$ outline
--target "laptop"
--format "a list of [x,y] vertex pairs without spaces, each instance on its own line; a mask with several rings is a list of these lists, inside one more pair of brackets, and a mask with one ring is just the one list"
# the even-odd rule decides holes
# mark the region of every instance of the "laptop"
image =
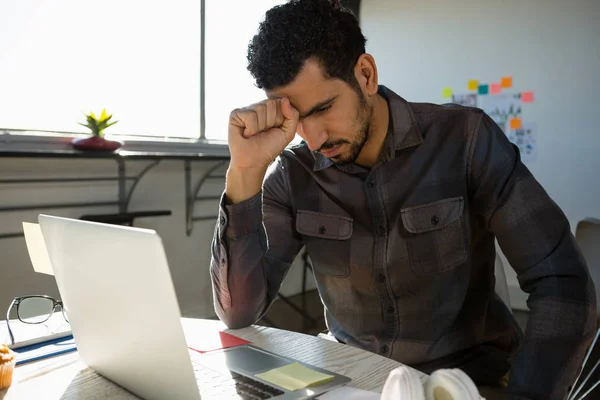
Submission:
[[[333,380],[320,385],[294,391],[289,391],[258,378],[254,375],[297,361],[262,350],[250,344],[203,354],[188,349],[180,320],[181,316],[164,249],[159,235],[152,230],[91,222],[45,215],[40,215],[38,219],[61,296],[82,361],[96,372],[144,399],[248,399],[301,399],[312,398],[350,381],[347,377],[302,363],[312,369],[334,376]],[[198,268],[203,268],[199,259]]]

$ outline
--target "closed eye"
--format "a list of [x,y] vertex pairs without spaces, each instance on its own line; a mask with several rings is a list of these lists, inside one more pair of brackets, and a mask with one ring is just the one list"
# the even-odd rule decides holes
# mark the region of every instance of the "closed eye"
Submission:
[[319,114],[323,113],[327,111],[331,108],[331,105],[330,105],[323,107],[316,110],[315,109],[315,114]]

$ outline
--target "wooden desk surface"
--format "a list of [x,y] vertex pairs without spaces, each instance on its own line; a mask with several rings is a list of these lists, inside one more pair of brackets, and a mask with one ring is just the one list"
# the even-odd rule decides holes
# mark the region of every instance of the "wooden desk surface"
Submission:
[[[348,386],[373,391],[380,392],[389,372],[402,364],[373,353],[313,336],[266,327],[253,326],[239,330],[227,330],[231,333],[249,341],[258,347],[345,375],[352,379]],[[5,400],[54,399],[66,400],[83,399],[89,400],[100,399],[138,399],[133,395],[87,368],[80,360],[77,353],[69,354],[17,367],[13,379],[13,384],[5,395]],[[186,334],[204,329],[226,328],[220,321],[183,318],[182,322]]]

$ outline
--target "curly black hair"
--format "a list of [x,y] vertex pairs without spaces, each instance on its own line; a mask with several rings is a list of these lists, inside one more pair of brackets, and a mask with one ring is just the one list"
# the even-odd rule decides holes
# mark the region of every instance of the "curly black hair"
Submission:
[[355,89],[359,89],[354,73],[354,67],[358,59],[365,51],[366,40],[362,33],[357,19],[350,11],[343,8],[338,0],[292,0],[285,4],[273,7],[266,13],[264,21],[260,23],[258,31],[248,45],[248,69],[255,79],[257,88],[271,90],[286,85],[294,80],[306,60],[313,58],[317,59],[323,68],[326,78],[343,80]]

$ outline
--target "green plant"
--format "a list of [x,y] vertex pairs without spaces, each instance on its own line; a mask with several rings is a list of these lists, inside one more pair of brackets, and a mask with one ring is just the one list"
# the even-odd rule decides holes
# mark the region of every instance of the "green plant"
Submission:
[[92,131],[93,136],[102,137],[104,135],[103,131],[107,128],[113,125],[119,121],[109,122],[112,117],[112,114],[109,116],[104,108],[99,118],[98,119],[92,111],[88,114],[83,114],[86,116],[87,124],[79,123],[79,124],[88,128]]

